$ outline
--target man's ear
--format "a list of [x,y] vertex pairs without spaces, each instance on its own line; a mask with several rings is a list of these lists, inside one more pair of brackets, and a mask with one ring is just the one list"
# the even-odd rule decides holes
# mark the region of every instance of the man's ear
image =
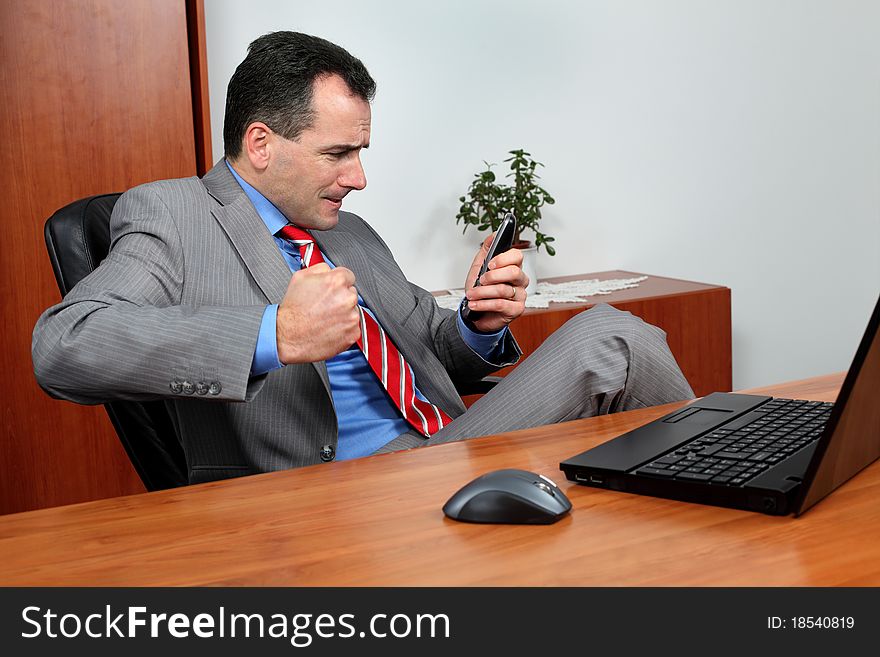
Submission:
[[270,142],[274,135],[271,129],[264,123],[258,121],[251,123],[247,128],[243,140],[243,150],[250,162],[252,167],[258,171],[264,171],[268,166],[270,155]]

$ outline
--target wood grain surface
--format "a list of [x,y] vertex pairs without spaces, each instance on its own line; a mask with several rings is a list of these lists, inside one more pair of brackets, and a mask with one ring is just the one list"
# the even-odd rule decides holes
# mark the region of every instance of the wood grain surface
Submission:
[[[874,463],[800,518],[772,516],[580,487],[563,479],[558,462],[681,405],[669,405],[452,444],[166,491],[0,517],[0,585],[341,585],[410,586],[414,585],[703,586],[827,586],[880,585],[880,463]],[[574,504],[570,515],[551,526],[478,525],[453,522],[442,515],[441,506],[458,488],[480,474],[502,467],[519,467],[547,475],[559,483]],[[761,389],[771,395],[833,401],[843,374]]]
[[50,399],[35,382],[30,352],[32,330],[39,314],[60,299],[43,238],[43,223],[57,209],[77,199],[100,193],[117,192],[150,180],[196,175],[193,107],[190,82],[185,0],[130,2],[123,0],[0,2],[0,70],[4,99],[0,107],[0,124],[5,144],[0,154],[2,209],[3,256],[0,260],[0,310],[3,320],[3,348],[0,352],[2,421],[0,434],[0,514],[144,491],[102,407],[80,406]]
[[192,111],[193,116],[197,175],[202,176],[213,166],[213,154],[211,132],[206,43],[204,0],[185,0],[186,7],[189,61],[189,70],[191,81]]

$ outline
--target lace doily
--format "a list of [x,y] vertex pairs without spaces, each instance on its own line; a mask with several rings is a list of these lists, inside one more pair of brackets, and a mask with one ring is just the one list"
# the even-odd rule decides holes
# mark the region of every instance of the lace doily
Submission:
[[[615,291],[638,287],[639,283],[647,279],[647,275],[635,278],[602,280],[594,279],[573,281],[561,283],[550,283],[542,282],[538,283],[536,294],[528,296],[526,302],[526,308],[547,308],[550,302],[578,302],[592,296],[609,294]],[[435,297],[439,306],[450,309],[457,309],[464,295],[464,289],[449,289],[449,294]]]

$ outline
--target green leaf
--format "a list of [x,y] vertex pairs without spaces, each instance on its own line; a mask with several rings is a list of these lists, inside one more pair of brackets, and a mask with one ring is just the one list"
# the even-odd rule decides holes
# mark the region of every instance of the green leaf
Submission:
[[536,172],[537,167],[545,165],[531,158],[531,154],[523,149],[512,149],[504,162],[509,164],[509,171],[505,176],[511,183],[501,184],[492,168],[497,165],[484,160],[485,170],[475,173],[465,196],[459,197],[461,205],[455,220],[464,224],[463,233],[471,224],[481,231],[497,229],[506,211],[513,211],[519,219],[518,229],[531,229],[536,235],[536,244],[545,246],[549,253],[553,249],[544,243],[552,240],[538,230],[542,214],[540,209],[545,203],[553,204],[556,200],[536,182],[540,178]]

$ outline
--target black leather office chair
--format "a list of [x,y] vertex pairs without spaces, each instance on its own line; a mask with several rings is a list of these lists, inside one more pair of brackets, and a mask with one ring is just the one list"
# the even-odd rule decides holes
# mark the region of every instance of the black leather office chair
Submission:
[[[183,451],[164,401],[145,402],[114,402],[105,404],[106,411],[136,471],[147,489],[151,491],[181,486],[188,483],[186,462]],[[120,194],[105,194],[78,200],[58,210],[45,222],[44,233],[49,256],[60,291],[64,296],[83,278],[94,270],[107,255],[110,243],[109,222],[112,209]]]
[[[135,469],[148,490],[159,490],[188,484],[186,461],[183,450],[164,401],[146,402],[112,402],[105,405],[108,415]],[[115,193],[94,196],[76,201],[58,210],[45,223],[44,234],[49,256],[60,292],[65,295],[83,278],[93,271],[108,254],[110,243],[109,222],[113,207],[121,194]],[[500,379],[496,377],[487,377],[483,380],[458,386],[459,395],[481,394],[489,391]]]

